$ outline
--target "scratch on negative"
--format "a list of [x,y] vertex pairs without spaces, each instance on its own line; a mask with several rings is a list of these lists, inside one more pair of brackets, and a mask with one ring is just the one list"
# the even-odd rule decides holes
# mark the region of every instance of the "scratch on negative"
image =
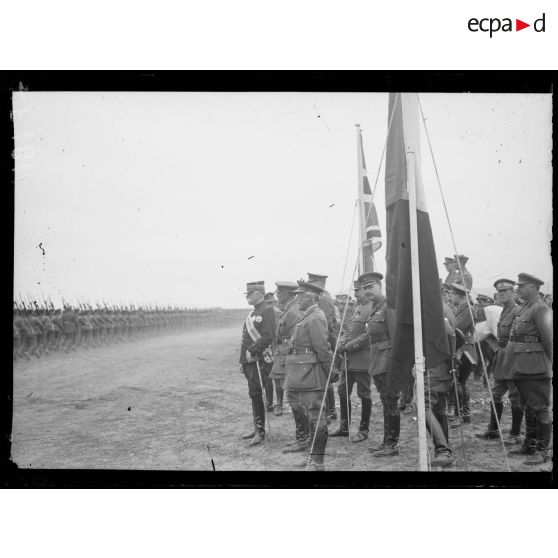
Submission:
[[217,471],[216,470],[213,458],[212,458],[210,450],[209,445],[207,445],[207,449],[210,456],[211,463],[212,465],[213,471]]

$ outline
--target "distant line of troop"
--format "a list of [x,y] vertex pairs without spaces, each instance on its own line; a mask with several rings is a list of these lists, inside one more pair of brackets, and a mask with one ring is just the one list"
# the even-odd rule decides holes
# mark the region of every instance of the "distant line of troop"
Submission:
[[79,347],[88,349],[110,344],[147,337],[195,325],[202,317],[215,312],[212,308],[203,310],[172,308],[162,308],[150,309],[130,307],[122,308],[116,307],[108,308],[76,307],[66,304],[63,309],[38,305],[32,310],[14,301],[13,324],[13,359],[25,358],[29,361],[32,354],[38,358],[53,351],[75,352]]

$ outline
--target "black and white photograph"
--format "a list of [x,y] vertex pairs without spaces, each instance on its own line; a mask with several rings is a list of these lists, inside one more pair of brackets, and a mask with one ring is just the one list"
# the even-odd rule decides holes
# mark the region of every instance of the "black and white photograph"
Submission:
[[13,336],[13,397],[11,459],[20,470],[68,470],[284,472],[430,472],[442,479],[460,473],[551,473],[553,452],[552,371],[553,344],[552,185],[552,92],[383,91],[374,92],[309,90],[230,91],[180,90],[41,90],[23,85],[12,94],[14,187]]

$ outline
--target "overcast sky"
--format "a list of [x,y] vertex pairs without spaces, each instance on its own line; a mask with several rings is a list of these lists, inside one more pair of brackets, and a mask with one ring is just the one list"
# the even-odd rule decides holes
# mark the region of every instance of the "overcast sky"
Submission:
[[[334,294],[348,290],[357,258],[356,221],[349,252],[349,239],[357,192],[357,158],[355,123],[361,123],[369,178],[373,188],[387,131],[388,94],[336,93],[178,93],[26,92],[14,94],[16,150],[14,294],[50,295],[54,303],[79,297],[95,301],[235,307],[246,306],[244,295],[246,281],[266,280],[266,290],[274,290],[274,280],[296,280],[311,272],[328,274],[327,288]],[[420,94],[423,109],[458,251],[467,255],[476,290],[492,294],[494,279],[525,271],[536,275],[546,282],[543,291],[551,290],[552,268],[549,243],[552,235],[551,95],[519,94]],[[445,278],[443,259],[454,252],[428,145],[423,137],[422,170],[441,277]],[[375,200],[382,230],[385,236],[384,169],[382,164]],[[376,252],[378,271],[385,272],[385,247]],[[349,256],[343,285],[343,270]]]

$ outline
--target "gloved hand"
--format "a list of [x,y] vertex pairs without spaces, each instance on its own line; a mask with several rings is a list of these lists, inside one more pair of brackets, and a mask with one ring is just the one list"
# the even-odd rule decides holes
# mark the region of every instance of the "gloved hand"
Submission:
[[346,352],[349,353],[355,352],[359,350],[360,348],[360,344],[352,342],[350,342],[346,344]]

